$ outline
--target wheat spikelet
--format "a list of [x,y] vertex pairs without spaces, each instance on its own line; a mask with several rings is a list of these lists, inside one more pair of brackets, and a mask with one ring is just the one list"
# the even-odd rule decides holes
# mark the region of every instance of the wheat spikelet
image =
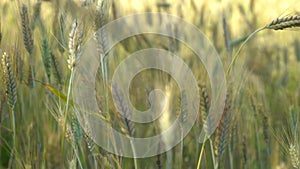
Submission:
[[215,140],[215,153],[216,157],[221,157],[224,152],[227,142],[227,138],[230,125],[231,117],[230,113],[231,105],[229,97],[227,96],[226,100],[226,104],[224,110],[221,120],[216,130],[216,136],[214,142]]
[[264,140],[265,141],[268,146],[270,142],[269,129],[269,119],[267,114],[262,107],[263,106],[259,106],[259,111],[262,117],[263,132],[263,136]]
[[9,56],[4,52],[4,53],[2,56],[2,66],[3,70],[4,80],[6,87],[6,92],[8,103],[11,108],[14,108],[14,106],[17,100],[17,93],[16,84],[15,80],[12,66],[11,61]]
[[181,111],[179,116],[179,120],[182,124],[183,123],[187,120],[188,112],[188,107],[187,109],[188,105],[188,100],[187,93],[184,89],[182,92],[181,103],[181,107],[180,105]]
[[53,62],[51,62],[54,73],[54,75],[59,84],[61,84],[62,80],[61,74],[60,71],[60,67],[57,59],[55,55],[51,52],[51,61]]
[[31,54],[33,50],[33,43],[32,32],[30,26],[29,18],[28,13],[28,9],[26,5],[24,4],[22,4],[21,12],[20,13],[21,17],[22,25],[23,38],[25,47],[28,52],[29,53]]
[[294,144],[290,144],[289,149],[289,154],[291,159],[291,163],[293,167],[298,169],[300,166],[299,156],[299,152]]
[[79,57],[80,53],[81,46],[83,33],[79,30],[79,26],[77,21],[76,18],[73,22],[71,30],[69,34],[69,57],[67,63],[68,61],[68,68],[71,70],[75,67],[77,58]]
[[200,90],[201,94],[200,99],[200,110],[201,116],[200,114],[202,124],[203,124],[204,131],[206,132],[208,131],[207,128],[206,120],[208,112],[209,112],[210,104],[210,100],[207,93],[207,89],[205,85],[200,85]]
[[[66,127],[65,133],[65,137],[66,137],[68,142],[72,142],[73,138],[72,140],[72,131],[69,126],[68,124]],[[59,115],[61,116],[54,116],[57,121],[59,126],[62,128],[64,127],[65,120],[64,120],[63,116]]]
[[71,117],[71,128],[74,139],[75,139],[80,142],[82,138],[82,131],[78,120],[75,114],[73,113]]
[[84,134],[84,138],[87,145],[88,149],[91,153],[94,153],[95,149],[93,138],[92,139],[90,126],[87,122],[85,125],[85,131],[86,133]]
[[300,27],[300,15],[298,14],[296,14],[296,15],[284,17],[275,19],[268,24],[265,28],[269,29],[278,30],[282,30],[288,28],[296,27]]
[[126,130],[130,136],[133,136],[135,132],[135,128],[134,123],[130,120],[129,120],[131,117],[131,113],[128,108],[126,104],[123,100],[123,96],[122,92],[118,87],[116,84],[111,86],[113,87],[112,88],[115,92],[113,96],[114,99],[115,97],[116,105],[118,105],[121,116],[121,117],[126,128]]
[[46,37],[45,36],[42,40],[42,59],[44,66],[46,74],[48,78],[48,82],[50,83],[51,79],[51,54],[50,47],[48,41]]

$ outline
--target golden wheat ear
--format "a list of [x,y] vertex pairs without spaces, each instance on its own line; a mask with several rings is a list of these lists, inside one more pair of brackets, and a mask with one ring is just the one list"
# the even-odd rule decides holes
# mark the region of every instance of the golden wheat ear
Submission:
[[289,28],[298,27],[300,27],[300,14],[298,14],[294,15],[280,18],[277,18],[270,22],[270,24],[269,24],[264,28],[275,30],[281,30]]

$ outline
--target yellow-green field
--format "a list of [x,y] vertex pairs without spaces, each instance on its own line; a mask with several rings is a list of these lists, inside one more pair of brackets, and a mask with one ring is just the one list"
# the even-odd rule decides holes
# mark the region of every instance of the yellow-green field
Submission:
[[[152,0],[0,0],[0,7],[0,136],[0,168],[12,168],[41,169],[45,168],[138,169],[174,169],[178,168],[191,169],[273,169],[300,168],[299,112],[300,108],[300,5],[298,1],[275,0]],[[126,57],[139,50],[153,48],[163,49],[174,53],[182,59],[192,72],[197,82],[200,95],[198,115],[192,128],[182,140],[168,151],[143,158],[134,158],[124,157],[108,151],[94,142],[94,138],[88,129],[82,127],[82,123],[76,113],[79,109],[72,92],[76,82],[76,71],[85,50],[85,44],[95,37],[94,32],[100,30],[97,38],[97,54],[102,57],[103,51],[107,51],[107,38],[114,35],[109,34],[111,30],[101,29],[104,25],[124,16],[146,12],[159,12],[166,13],[179,17],[198,28],[208,39],[215,48],[221,59],[227,82],[226,100],[222,116],[214,133],[203,143],[199,142],[200,133],[208,126],[207,118],[213,93],[206,67],[192,50],[183,42],[170,37],[150,34],[142,34],[127,38],[116,44],[101,61],[96,76],[95,89],[96,97],[100,112],[85,112],[95,114],[125,137],[146,138],[160,134],[170,127],[175,120],[185,114],[184,106],[193,105],[191,102],[185,103],[185,95],[189,91],[181,91],[176,79],[162,70],[148,69],[137,74],[130,83],[129,92],[129,100],[136,109],[143,111],[153,108],[151,104],[164,105],[163,116],[148,124],[135,123],[127,119],[132,115],[123,99],[122,91],[112,84],[112,77],[118,66]],[[160,89],[166,96],[164,102],[155,97],[148,97],[153,89]],[[169,31],[182,31],[188,25],[177,25],[179,29]],[[109,138],[112,147],[119,147],[113,138]],[[186,72],[179,66],[176,72],[181,75]],[[120,32],[131,31],[119,27]],[[121,105],[124,111],[118,110],[117,105]],[[101,136],[108,136],[109,134],[97,133]],[[187,37],[194,37],[189,31]],[[131,147],[133,155],[136,150]],[[83,102],[90,99],[82,98]],[[152,148],[145,146],[145,150]],[[137,61],[131,64],[141,63]],[[127,76],[122,78],[126,81]]]

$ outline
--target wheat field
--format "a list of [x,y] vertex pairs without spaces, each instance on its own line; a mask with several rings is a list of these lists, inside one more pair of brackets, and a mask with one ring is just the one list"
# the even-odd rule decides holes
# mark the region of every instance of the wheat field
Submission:
[[[0,168],[38,168],[123,169],[238,169],[273,169],[300,168],[299,112],[300,108],[300,32],[300,4],[296,1],[272,0],[214,0],[210,1],[200,0],[123,0],[1,0],[0,7]],[[113,83],[113,76],[126,57],[139,50],[156,48],[175,53],[183,60],[196,80],[199,98],[197,116],[191,129],[181,141],[169,150],[148,157],[138,158],[127,157],[108,151],[97,143],[91,133],[96,130],[83,127],[72,91],[77,85],[76,76],[80,62],[85,54],[87,45],[92,40],[96,41],[95,51],[100,55],[99,67],[95,75],[95,96],[90,95],[80,99],[87,102],[91,101],[88,97],[95,97],[99,110],[98,117],[125,137],[143,138],[152,137],[167,130],[177,118],[185,122],[185,111],[193,109],[194,101],[188,102],[190,91],[181,90],[180,83],[169,73],[155,69],[149,69],[139,72],[129,84],[128,97],[132,105],[139,111],[145,111],[152,108],[163,109],[163,115],[152,123],[143,124],[129,120],[133,115],[123,91],[118,87],[125,84]],[[105,25],[125,16],[146,12],[165,13],[178,17],[191,24],[205,35],[218,54],[224,70],[227,92],[220,119],[212,135],[203,142],[199,142],[200,132],[209,130],[208,116],[214,95],[213,86],[207,67],[185,43],[175,38],[159,35],[141,34],[126,38],[110,48],[109,44],[110,30],[104,29]],[[154,88],[164,92],[165,100],[161,101],[159,95],[150,95]],[[179,77],[184,77],[185,70],[184,66],[176,68]],[[189,25],[179,25],[178,29],[169,31],[182,31]],[[120,77],[122,82],[128,80],[126,75],[128,68],[123,71],[125,77]],[[112,140],[111,147],[118,147],[118,140]],[[117,29],[121,32],[130,32],[125,26]],[[206,45],[199,38],[199,48]],[[134,155],[136,149],[129,147]],[[168,144],[166,136],[162,142]],[[131,65],[141,64],[138,60]],[[187,37],[194,37],[188,31]],[[180,109],[185,105],[188,109]],[[192,38],[196,44],[198,40]],[[145,146],[145,150],[152,148]]]

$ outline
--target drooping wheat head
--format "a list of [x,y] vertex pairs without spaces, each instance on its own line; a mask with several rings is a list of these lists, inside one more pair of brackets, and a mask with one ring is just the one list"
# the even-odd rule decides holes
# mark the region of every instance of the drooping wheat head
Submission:
[[265,28],[275,30],[281,30],[294,27],[300,27],[300,16],[299,14],[295,14],[297,15],[288,16],[280,18],[277,18],[270,22]]

